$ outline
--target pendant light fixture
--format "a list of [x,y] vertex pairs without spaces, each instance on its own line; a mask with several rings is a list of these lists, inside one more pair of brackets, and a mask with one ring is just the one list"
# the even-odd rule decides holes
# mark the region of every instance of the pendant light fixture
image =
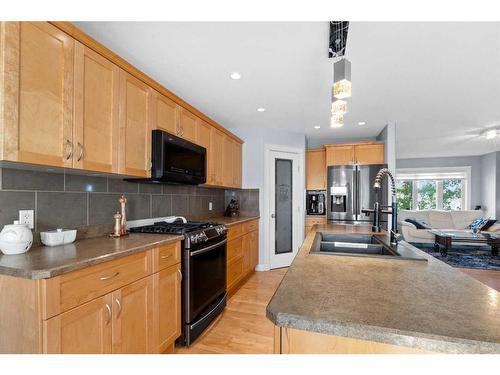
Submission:
[[331,118],[331,122],[330,124],[331,128],[339,128],[343,126],[344,124],[344,116],[341,114],[333,114]]
[[343,114],[347,113],[347,102],[343,100],[339,99],[333,98],[332,106],[331,107],[331,111],[332,115],[339,114]]
[[334,77],[333,92],[333,96],[338,99],[343,99],[351,97],[351,64],[349,60],[343,58],[338,61],[334,63]]

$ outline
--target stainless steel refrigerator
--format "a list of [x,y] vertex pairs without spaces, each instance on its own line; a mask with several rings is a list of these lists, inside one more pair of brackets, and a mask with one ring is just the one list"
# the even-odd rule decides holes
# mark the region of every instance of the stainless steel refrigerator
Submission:
[[327,213],[329,221],[352,223],[371,223],[373,218],[362,213],[362,209],[369,208],[373,208],[374,204],[377,199],[383,205],[387,205],[388,200],[387,185],[387,181],[383,179],[382,189],[378,192],[379,197],[373,188],[373,184],[377,173],[381,168],[388,167],[384,164],[379,165],[356,165],[334,166],[328,167],[327,196]]

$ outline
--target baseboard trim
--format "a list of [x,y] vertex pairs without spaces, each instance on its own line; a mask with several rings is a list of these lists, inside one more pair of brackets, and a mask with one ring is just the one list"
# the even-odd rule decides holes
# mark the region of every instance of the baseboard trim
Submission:
[[255,271],[257,272],[268,271],[270,270],[270,264],[262,263],[263,264],[259,264],[255,267]]

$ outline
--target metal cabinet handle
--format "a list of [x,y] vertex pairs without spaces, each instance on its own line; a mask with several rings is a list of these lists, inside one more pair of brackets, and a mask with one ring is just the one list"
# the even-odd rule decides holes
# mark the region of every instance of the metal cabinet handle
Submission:
[[79,141],[77,144],[80,150],[79,155],[77,159],[77,161],[79,161],[83,158],[84,150],[83,146]]
[[66,160],[68,160],[72,157],[73,153],[73,144],[68,138],[66,141],[66,151],[67,149],[66,156]]
[[178,271],[180,278],[181,283],[182,281],[182,277],[183,279],[182,274],[182,273],[180,269],[176,270]]
[[165,255],[161,256],[161,259],[165,259],[170,258],[173,254],[170,253],[170,254]]
[[116,318],[117,320],[120,316],[122,311],[122,307],[120,302],[119,299],[115,298],[115,303],[117,304],[118,308],[118,312]]
[[107,316],[106,325],[108,325],[111,321],[112,314],[111,309],[111,307],[106,302],[105,307],[107,311]]
[[100,277],[101,282],[102,281],[105,281],[113,278],[119,275],[120,272],[116,272],[116,273],[112,275],[104,276]]

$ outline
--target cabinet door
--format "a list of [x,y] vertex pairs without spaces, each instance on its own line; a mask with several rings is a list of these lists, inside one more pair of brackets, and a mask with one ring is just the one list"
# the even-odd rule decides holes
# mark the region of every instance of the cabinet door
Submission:
[[213,184],[220,186],[224,185],[223,184],[223,177],[222,173],[223,167],[223,145],[224,137],[223,133],[216,129],[212,127],[211,136],[211,146],[212,172],[211,170],[212,180]]
[[242,146],[239,142],[233,141],[233,152],[232,156],[233,170],[233,182],[232,186],[236,187],[241,188],[242,184]]
[[112,318],[111,295],[109,294],[91,301],[43,322],[44,338],[44,353],[59,354],[108,354],[112,352]]
[[197,124],[196,139],[196,143],[201,146],[205,148],[207,152],[206,157],[206,174],[207,178],[206,183],[207,185],[211,185],[215,184],[215,179],[213,173],[214,168],[213,163],[211,145],[211,134],[212,126],[201,120]]
[[233,173],[233,140],[229,137],[224,135],[223,138],[222,161],[222,185],[226,187],[230,187],[234,186]]
[[119,68],[111,62],[79,42],[75,42],[75,112],[74,127],[75,151],[73,156],[74,162],[74,167],[92,171],[109,172],[118,172],[119,110]]
[[154,339],[153,304],[154,300],[153,291],[153,274],[122,288],[112,293],[113,315],[112,335],[113,339],[113,353],[126,354],[138,354],[153,353],[157,351],[154,344]]
[[384,164],[384,144],[362,144],[355,146],[355,159],[357,163],[362,164]]
[[121,174],[144,177],[150,177],[150,172],[151,157],[150,106],[152,89],[141,81],[132,76],[121,69],[120,75],[120,148],[119,169]]
[[174,102],[163,95],[153,90],[152,95],[152,129],[159,129],[167,132],[174,135],[179,135],[179,115],[180,107]]
[[308,150],[306,154],[306,190],[319,190],[326,189],[326,151],[323,149],[319,150]]
[[155,312],[157,323],[155,326],[155,331],[158,336],[155,342],[160,353],[164,352],[181,334],[181,274],[180,263],[154,274],[155,292]]
[[256,249],[258,249],[258,231],[254,231],[244,235],[243,239],[244,245],[244,253],[243,258],[244,256],[243,267],[243,273],[246,275],[254,271],[255,267],[257,263],[255,262],[256,258]]
[[196,131],[197,117],[193,114],[181,107],[180,118],[180,136],[185,139],[192,142],[196,142]]
[[348,165],[353,164],[355,160],[354,155],[354,145],[343,145],[339,146],[326,146],[326,157],[328,166],[341,165]]
[[258,265],[259,261],[259,230],[252,232],[252,248],[251,246],[252,252],[252,271]]
[[22,162],[62,167],[72,167],[73,140],[72,136],[73,112],[73,56],[74,42],[72,38],[55,27],[45,22],[6,22],[4,40],[3,83],[5,91],[3,117],[4,123],[3,146],[3,159]]

